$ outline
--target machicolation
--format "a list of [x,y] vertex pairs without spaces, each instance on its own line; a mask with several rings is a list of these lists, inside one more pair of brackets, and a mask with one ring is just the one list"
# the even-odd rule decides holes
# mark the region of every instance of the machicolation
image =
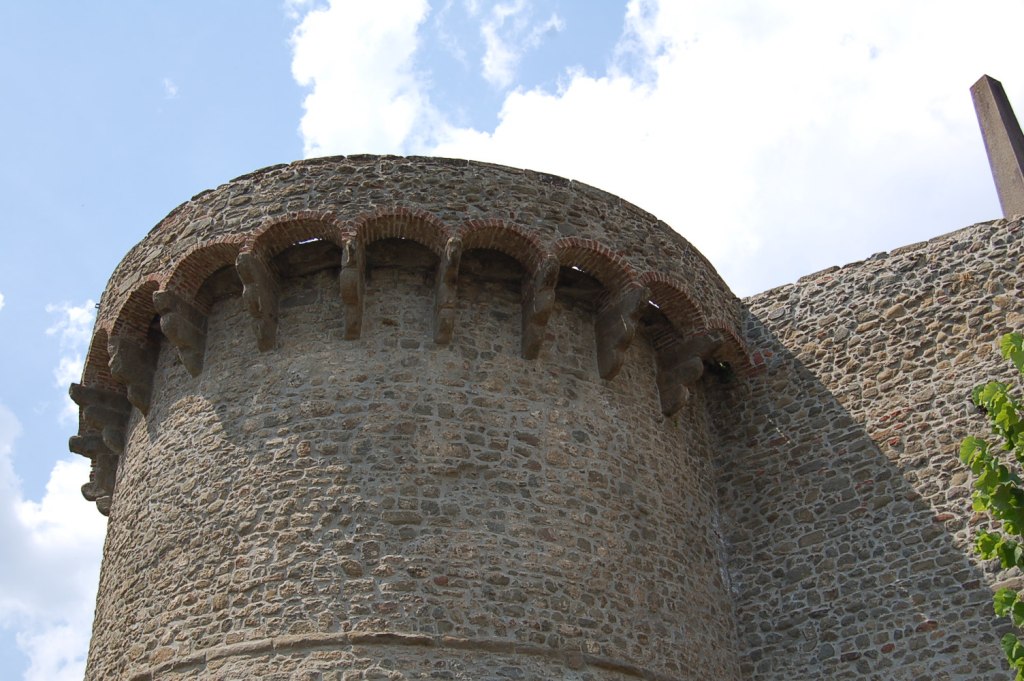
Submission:
[[989,222],[739,301],[692,245],[652,215],[599,189],[541,173],[452,159],[352,156],[317,159],[266,168],[199,195],[168,214],[120,263],[103,295],[82,381],[70,390],[82,416],[71,449],[90,458],[94,472],[82,493],[110,518],[86,679],[577,679],[770,679],[988,679],[998,675],[998,624],[989,614],[990,585],[1014,578],[968,556],[971,524],[967,477],[955,458],[955,444],[975,426],[966,398],[972,384],[1004,372],[991,345],[1001,332],[1024,326],[1024,253],[1020,220]]

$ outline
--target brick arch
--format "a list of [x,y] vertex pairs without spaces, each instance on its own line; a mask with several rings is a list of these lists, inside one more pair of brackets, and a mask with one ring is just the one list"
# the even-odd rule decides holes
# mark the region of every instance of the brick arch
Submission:
[[745,344],[736,331],[733,325],[723,319],[717,318],[708,319],[704,327],[708,331],[718,331],[724,336],[724,342],[720,349],[715,353],[715,359],[729,363],[737,374],[749,374],[755,369]]
[[637,285],[635,272],[628,262],[597,241],[575,237],[566,237],[554,242],[554,254],[563,267],[577,267],[595,278],[611,293],[616,293]]
[[163,288],[168,291],[172,289],[189,300],[194,300],[205,281],[222,267],[233,266],[243,243],[236,238],[212,243],[204,244],[191,250],[175,264]]
[[443,256],[446,242],[453,232],[441,220],[432,214],[422,210],[402,207],[380,209],[356,219],[344,231],[355,233],[365,247],[376,241],[390,238],[407,239],[418,243],[428,248],[439,257]]
[[333,243],[341,247],[345,230],[343,223],[332,213],[313,211],[297,211],[284,216],[266,220],[258,224],[241,250],[255,253],[268,261],[276,255],[294,244],[311,239],[322,239]]
[[113,379],[110,373],[109,366],[108,333],[104,328],[97,328],[92,337],[85,359],[81,383],[85,386],[107,390],[121,394],[125,392],[123,385]]
[[498,251],[516,260],[529,272],[535,271],[548,255],[537,235],[519,226],[495,219],[472,220],[463,224],[457,233],[462,241],[464,252],[474,249],[482,249]]
[[159,280],[151,279],[146,281],[133,290],[125,302],[114,316],[114,321],[109,334],[111,338],[121,336],[143,343],[147,340],[151,323],[157,313],[153,301],[153,293],[161,288]]
[[662,312],[680,334],[688,333],[695,329],[705,326],[703,312],[685,285],[677,279],[663,273],[650,271],[640,276],[639,283],[649,288],[651,293],[650,299]]

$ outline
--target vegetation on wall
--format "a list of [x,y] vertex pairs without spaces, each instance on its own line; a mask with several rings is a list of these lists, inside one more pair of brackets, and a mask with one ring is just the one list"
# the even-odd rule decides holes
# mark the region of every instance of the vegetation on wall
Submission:
[[[991,437],[987,438],[969,436],[961,444],[960,458],[971,470],[975,477],[972,499],[974,511],[987,513],[994,521],[992,529],[979,531],[975,544],[975,552],[984,559],[998,559],[1003,569],[1015,568],[1024,569],[1024,400],[1009,384],[993,381],[972,390],[972,401],[987,415],[991,428]],[[994,610],[999,617],[1008,617],[1018,632],[1024,627],[1024,592],[1003,587],[994,594]],[[1002,646],[1011,667],[1016,673],[1016,681],[1024,681],[1024,643],[1018,634],[1010,632],[1002,638]],[[1003,335],[1000,341],[1001,352],[1024,377],[1024,337],[1019,332]]]

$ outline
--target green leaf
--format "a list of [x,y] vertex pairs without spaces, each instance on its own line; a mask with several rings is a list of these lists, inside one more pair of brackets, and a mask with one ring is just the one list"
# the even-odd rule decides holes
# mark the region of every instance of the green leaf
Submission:
[[1005,569],[1016,566],[1016,543],[1008,540],[1002,542],[998,545],[996,553],[1000,561],[1001,567]]
[[977,453],[984,453],[987,449],[987,442],[979,437],[969,436],[962,441],[960,452],[960,460],[965,464],[969,466]]
[[[1001,514],[1006,514],[1012,510],[1012,502],[1013,498],[1010,487],[1004,484],[997,484],[993,486],[990,503],[993,509],[997,511]],[[998,480],[998,473],[994,472],[989,477],[990,479],[994,478]]]
[[1018,593],[1012,589],[1006,588],[1001,588],[994,593],[993,598],[993,608],[996,615],[1001,617],[1007,615],[1018,599]]
[[1000,640],[1007,659],[1012,667],[1017,668],[1024,662],[1024,646],[1014,633],[1008,633]]
[[1014,603],[1011,609],[1011,620],[1016,627],[1020,627],[1024,622],[1024,603],[1019,600]]
[[1012,664],[1014,659],[1013,654],[1014,648],[1020,645],[1016,635],[1012,633],[1006,633],[1001,639],[1001,645],[1008,661]]
[[985,560],[995,557],[998,544],[1002,541],[999,534],[982,530],[977,536],[975,542],[975,552]]
[[[975,511],[988,513],[1001,526],[999,531],[980,530],[977,534],[974,545],[975,552],[985,560],[997,558],[1004,569],[1014,567],[1024,569],[1024,544],[1012,537],[1024,537],[1024,485],[1020,471],[1024,470],[1024,401],[1019,401],[1006,383],[992,381],[972,389],[971,400],[986,413],[991,432],[1000,439],[991,445],[984,439],[970,435],[961,442],[959,460],[969,468],[974,476],[972,506]],[[993,595],[993,609],[998,616],[1008,616],[1014,627],[1024,628],[1024,592],[1018,593],[1010,589],[1001,589]],[[1024,681],[1024,643],[1014,633],[1008,633],[1000,640],[1006,657],[1016,674],[1017,681]],[[1000,350],[1004,358],[1009,359],[1020,373],[1024,375],[1024,334],[1005,334],[1000,340]],[[1012,453],[1011,467],[1004,464],[999,454],[1000,450]]]
[[1024,373],[1024,334],[1018,333],[1007,333],[1000,340],[1000,347],[1001,353],[1004,358],[1009,359],[1020,372]]

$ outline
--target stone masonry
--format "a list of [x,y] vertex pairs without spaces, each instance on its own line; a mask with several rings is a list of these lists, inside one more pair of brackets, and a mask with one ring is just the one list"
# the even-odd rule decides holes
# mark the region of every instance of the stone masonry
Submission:
[[1024,326],[1021,222],[989,222],[739,301],[691,244],[643,210],[590,186],[539,173],[449,159],[360,156],[310,160],[261,170],[199,195],[168,214],[121,262],[104,293],[82,381],[71,388],[82,415],[71,449],[91,459],[93,472],[82,493],[110,518],[86,679],[346,680],[365,679],[737,679],[1000,679],[999,628],[989,604],[992,584],[1016,580],[972,559],[968,477],[955,458],[958,440],[984,426],[966,401],[971,385],[1008,372],[993,350],[998,334]]
[[996,342],[1003,333],[1024,328],[1024,230],[1019,219],[982,224],[839,268],[835,267],[747,299],[746,339],[764,369],[747,381],[719,390],[708,402],[717,432],[716,468],[732,592],[744,655],[743,678],[897,680],[1006,679],[998,639],[1004,632],[992,613],[991,586],[1010,577],[971,557],[972,530],[984,519],[971,513],[969,472],[958,461],[959,442],[969,434],[986,434],[988,424],[969,401],[970,388],[989,379],[1013,380],[1013,368],[998,355]]
[[82,382],[72,390],[82,407],[81,429],[71,446],[93,459],[94,475],[83,491],[110,517],[87,679],[409,678],[620,679],[739,678],[737,638],[726,584],[702,376],[705,364],[745,366],[740,304],[689,243],[648,214],[602,191],[542,174],[450,160],[355,157],[309,161],[260,171],[195,198],[169,215],[122,261],[104,295]]

